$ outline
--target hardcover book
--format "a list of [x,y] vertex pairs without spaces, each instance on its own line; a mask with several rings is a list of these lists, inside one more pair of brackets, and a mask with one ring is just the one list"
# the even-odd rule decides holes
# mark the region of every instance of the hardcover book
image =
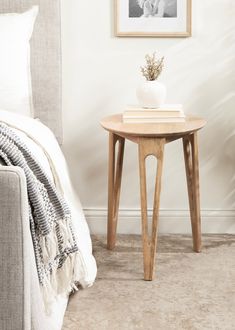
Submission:
[[123,122],[126,123],[184,123],[185,121],[185,117],[173,117],[171,118],[163,117],[161,118],[123,118]]
[[160,123],[167,122],[171,123],[178,122],[184,122],[185,120],[185,115],[184,113],[182,104],[164,104],[164,105],[158,108],[143,108],[137,105],[138,106],[134,105],[127,106],[127,107],[123,114],[123,122],[128,123]]

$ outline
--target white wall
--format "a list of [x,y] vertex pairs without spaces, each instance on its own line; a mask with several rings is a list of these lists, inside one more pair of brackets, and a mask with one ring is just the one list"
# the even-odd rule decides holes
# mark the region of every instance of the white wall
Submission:
[[[142,78],[138,67],[143,63],[145,54],[154,51],[165,56],[165,70],[160,79],[167,85],[169,102],[183,103],[186,112],[207,118],[209,124],[199,133],[200,153],[201,202],[203,221],[203,230],[210,232],[235,232],[235,77],[235,0],[193,0],[193,38],[116,38],[113,34],[113,1],[109,0],[96,1],[62,0],[63,82],[64,151],[67,158],[73,181],[87,214],[92,230],[96,232],[104,232],[107,198],[107,152],[108,134],[99,126],[99,120],[104,116],[122,111],[126,104],[135,103],[135,87]],[[160,231],[165,232],[186,232],[190,230],[187,211],[188,207],[185,176],[181,143],[178,141],[166,146],[161,202],[161,222]],[[121,204],[120,232],[138,232],[140,227],[137,209],[139,208],[139,192],[137,148],[133,143],[127,143],[125,157]]]

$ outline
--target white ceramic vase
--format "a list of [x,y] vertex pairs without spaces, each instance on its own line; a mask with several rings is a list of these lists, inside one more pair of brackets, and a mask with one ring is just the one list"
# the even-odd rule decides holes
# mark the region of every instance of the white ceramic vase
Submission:
[[164,104],[166,99],[166,86],[156,80],[154,81],[146,81],[140,84],[137,89],[136,92],[137,98],[140,106],[146,108],[157,108]]

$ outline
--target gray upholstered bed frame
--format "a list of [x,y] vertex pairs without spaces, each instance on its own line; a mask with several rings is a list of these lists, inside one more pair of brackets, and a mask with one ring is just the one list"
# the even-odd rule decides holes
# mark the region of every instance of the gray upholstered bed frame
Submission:
[[[17,167],[4,166],[0,166],[0,330],[51,330],[52,326],[50,325],[43,309],[43,303],[39,286],[29,225],[26,179],[23,171]],[[60,142],[62,141],[61,113],[61,82],[60,29],[60,0],[0,0],[0,13],[13,12],[21,12],[28,9],[33,5],[38,4],[40,12],[35,26],[31,50],[31,60],[32,82],[35,116],[51,128]]]
[[17,12],[21,12],[30,8],[34,5],[39,5],[39,14],[35,24],[33,36],[31,42],[31,66],[32,82],[34,111],[34,117],[38,118],[50,128],[51,128],[60,143],[62,142],[61,106],[61,41],[60,24],[61,20],[60,9],[60,1],[56,0],[0,0],[0,13]]

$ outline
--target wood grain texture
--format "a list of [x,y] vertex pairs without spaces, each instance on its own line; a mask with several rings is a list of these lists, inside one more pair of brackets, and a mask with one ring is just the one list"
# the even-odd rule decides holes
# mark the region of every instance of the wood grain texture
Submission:
[[[141,138],[139,141],[139,162],[140,184],[141,205],[142,225],[143,254],[144,258],[144,279],[148,281],[153,280],[154,276],[154,270],[155,260],[157,241],[157,236],[159,215],[160,197],[161,185],[161,181],[163,162],[164,147],[165,143],[165,139],[161,139]],[[149,238],[147,200],[146,170],[146,158],[151,155],[155,156],[157,160],[157,172],[155,182],[154,199],[153,208],[152,223],[151,234]]]
[[[200,206],[199,183],[199,169],[198,152],[197,131],[203,127],[206,123],[204,119],[193,116],[188,116],[185,123],[169,124],[124,124],[122,121],[122,114],[108,116],[102,120],[101,124],[109,133],[109,176],[108,199],[108,249],[113,249],[115,246],[121,183],[123,161],[124,145],[126,139],[138,144],[141,205],[142,227],[143,252],[144,260],[144,279],[151,281],[154,277],[155,257],[156,253],[159,213],[162,171],[165,145],[178,139],[182,138],[183,142],[186,173],[191,221],[193,238],[193,249],[197,252],[201,252],[201,229]],[[147,204],[146,169],[146,158],[152,154],[157,160],[157,171],[155,181],[154,199],[151,231],[149,231]],[[117,142],[119,146],[116,161],[115,152]]]
[[128,135],[131,137],[135,136],[158,137],[168,137],[172,138],[181,137],[187,134],[198,130],[202,128],[206,123],[205,119],[190,115],[186,116],[186,121],[183,123],[147,123],[143,124],[139,123],[123,123],[122,118],[122,114],[116,114],[104,118],[100,123],[103,128],[119,135]]
[[120,14],[121,16],[120,9],[120,2],[123,0],[114,0],[114,16],[115,14],[114,23],[114,27],[115,35],[118,37],[158,37],[162,38],[177,37],[191,37],[192,35],[192,0],[186,0],[187,2],[187,6],[185,16],[186,14],[186,24],[185,31],[181,32],[173,32],[175,31],[167,32],[160,32],[156,31],[148,32],[136,31],[132,31],[124,32],[126,31],[121,31],[120,26]]
[[185,163],[186,174],[187,180],[188,194],[190,210],[191,221],[193,238],[193,247],[195,252],[201,252],[201,226],[200,207],[199,184],[199,171],[198,150],[197,133],[192,134],[187,136],[183,138],[183,142]]
[[[115,247],[116,239],[116,235],[118,215],[120,196],[121,185],[123,162],[125,139],[114,134],[110,132],[109,137],[109,163],[108,186],[108,212],[107,245],[108,249],[112,249]],[[117,161],[116,158],[116,146],[118,143],[118,148]]]

